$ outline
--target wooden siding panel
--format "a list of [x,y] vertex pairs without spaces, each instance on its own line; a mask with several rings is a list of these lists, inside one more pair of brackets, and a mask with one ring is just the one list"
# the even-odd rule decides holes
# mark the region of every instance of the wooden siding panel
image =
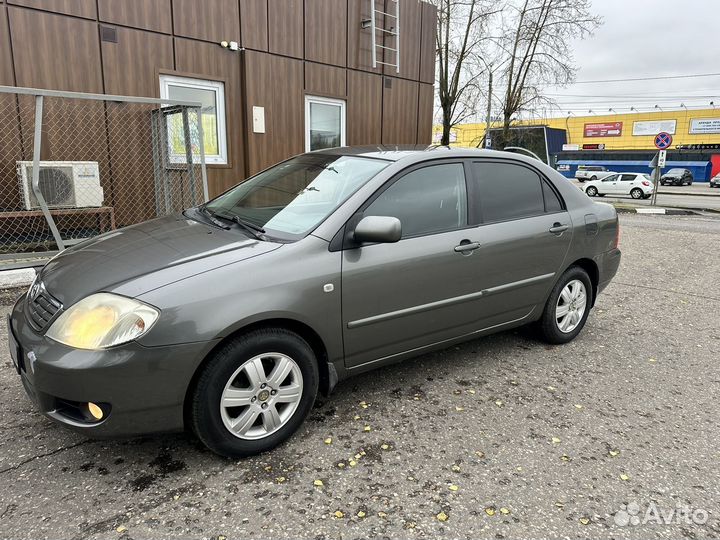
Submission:
[[[122,28],[117,28],[117,43],[101,42],[104,73],[105,90],[108,94],[159,97],[159,88],[158,69],[173,70],[173,46],[171,37],[145,31]],[[132,77],[127,75],[132,68]]]
[[260,52],[246,51],[244,57],[246,106],[245,117],[251,120],[253,106],[264,107],[266,128],[265,133],[253,133],[252,121],[248,120],[245,136],[247,141],[247,174],[251,175],[270,164],[270,147],[274,137],[268,117],[272,108],[272,92],[268,90],[272,87],[271,70],[269,55]]
[[96,9],[95,0],[8,0],[7,4],[11,4],[50,11],[56,13],[62,13],[90,19],[95,19],[97,14]]
[[[372,34],[370,28],[363,29],[361,25],[363,20],[369,20],[371,16],[370,11],[371,3],[367,0],[349,0],[348,5],[348,67],[368,71],[373,71],[377,73],[382,73],[382,63],[375,68],[372,67],[373,52],[372,47]],[[384,0],[373,0],[377,10],[384,11]],[[376,24],[381,28],[384,23],[384,16],[376,13]],[[383,35],[380,31],[376,33],[379,44],[383,44]],[[377,59],[382,61],[383,55],[378,54]]]
[[383,86],[382,144],[415,144],[417,139],[418,119],[418,82],[385,76]]
[[5,11],[4,7],[0,9],[0,85],[10,86],[14,86],[15,84],[13,72],[12,57],[6,10]]
[[347,145],[381,144],[382,115],[382,76],[375,74],[349,70],[348,75],[347,124]]
[[268,51],[268,0],[240,0],[240,19],[242,46],[248,49]]
[[435,79],[436,55],[437,15],[437,10],[433,5],[423,2],[422,5],[422,18],[420,48],[420,65],[419,78],[421,82],[428,83],[434,83]]
[[347,0],[305,0],[305,60],[341,66],[346,66],[347,44],[348,35],[347,28]]
[[198,39],[218,43],[223,40],[240,41],[239,15],[238,0],[219,0],[205,1],[201,3],[196,0],[173,0],[173,18],[175,35]]
[[[99,38],[96,23],[74,18],[14,7],[9,8],[12,44],[17,82],[18,86],[96,93],[103,92],[101,72]],[[32,37],[32,46],[28,46],[28,37]]]
[[303,0],[267,0],[269,36],[269,52],[299,58],[303,58]]
[[[418,80],[420,60],[420,42],[422,11],[422,3],[415,0],[399,0],[400,14],[400,72],[397,74],[395,66],[384,66],[384,73],[389,76]],[[384,46],[397,49],[397,37],[386,34]],[[385,50],[385,61],[389,63],[396,63],[396,52]],[[393,0],[388,0],[387,7],[388,13],[395,13],[394,8],[391,4]],[[389,28],[394,28],[394,20],[390,19],[385,25]]]
[[307,93],[324,96],[341,97],[346,97],[346,69],[307,62],[305,64],[305,89]]
[[419,83],[419,90],[418,117],[417,140],[417,144],[432,144],[432,129],[434,110],[434,86],[430,84]]
[[244,164],[243,154],[242,99],[240,71],[241,62],[238,54],[221,48],[213,44],[184,39],[175,38],[176,70],[183,76],[192,76],[224,81],[228,153],[229,162],[228,166],[220,165],[208,165],[208,185],[211,197],[216,195],[239,182],[243,178]]
[[100,20],[104,22],[167,33],[172,33],[171,6],[171,0],[98,0]]

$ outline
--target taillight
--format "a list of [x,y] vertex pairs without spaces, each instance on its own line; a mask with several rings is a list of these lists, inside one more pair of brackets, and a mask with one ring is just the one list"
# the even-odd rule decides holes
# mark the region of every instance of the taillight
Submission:
[[642,184],[645,186],[649,186],[651,185],[649,181],[642,181]]

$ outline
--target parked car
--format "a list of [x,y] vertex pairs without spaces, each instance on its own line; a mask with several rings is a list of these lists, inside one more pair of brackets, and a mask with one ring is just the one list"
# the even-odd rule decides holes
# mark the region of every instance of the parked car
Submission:
[[632,173],[616,173],[606,177],[601,180],[592,181],[588,182],[584,189],[586,194],[591,197],[598,196],[612,195],[619,196],[629,196],[635,199],[649,198],[652,194],[654,190],[652,178],[648,174]]
[[681,168],[673,168],[661,176],[660,182],[663,186],[667,184],[672,185],[681,186],[686,184],[691,185],[693,184],[693,176],[690,170]]
[[238,458],[270,449],[289,437],[307,416],[319,391],[328,394],[340,379],[487,334],[535,322],[543,339],[559,345],[573,340],[584,326],[597,297],[617,271],[620,259],[618,218],[612,206],[591,201],[550,167],[522,155],[482,150],[393,150],[374,147],[327,150],[296,156],[258,174],[200,207],[104,234],[69,248],[50,260],[12,310],[8,335],[11,355],[26,391],[42,414],[88,436],[115,437],[189,428],[215,453]]
[[718,173],[710,179],[710,186],[711,188],[720,187],[720,173]]
[[589,165],[579,165],[574,177],[582,183],[588,180],[597,180],[614,173],[603,166]]

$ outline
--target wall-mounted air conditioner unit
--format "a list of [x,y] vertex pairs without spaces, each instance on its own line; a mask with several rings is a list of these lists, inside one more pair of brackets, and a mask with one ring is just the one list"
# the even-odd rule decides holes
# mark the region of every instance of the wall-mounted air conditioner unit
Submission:
[[[40,161],[39,184],[40,191],[49,208],[71,208],[100,207],[103,203],[104,194],[100,182],[99,167],[97,162],[76,162]],[[19,161],[16,165],[23,203],[26,210],[40,209],[40,205],[32,187],[33,161]]]

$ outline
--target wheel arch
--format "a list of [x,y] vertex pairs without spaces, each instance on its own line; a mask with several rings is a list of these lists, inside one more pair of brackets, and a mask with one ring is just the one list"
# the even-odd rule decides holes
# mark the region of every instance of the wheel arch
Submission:
[[596,262],[589,258],[580,258],[569,264],[565,270],[565,271],[574,266],[578,266],[587,272],[590,278],[592,286],[592,300],[591,307],[594,306],[598,293],[599,281],[599,269]]
[[189,406],[192,394],[202,371],[215,353],[229,341],[241,335],[260,329],[278,328],[290,331],[305,339],[313,351],[318,365],[319,383],[319,391],[324,395],[328,395],[337,382],[337,374],[328,361],[328,353],[325,344],[320,336],[312,327],[298,320],[287,318],[270,318],[252,322],[236,329],[220,340],[205,356],[202,361],[198,364],[185,392],[183,411],[184,422],[185,426],[189,426]]

